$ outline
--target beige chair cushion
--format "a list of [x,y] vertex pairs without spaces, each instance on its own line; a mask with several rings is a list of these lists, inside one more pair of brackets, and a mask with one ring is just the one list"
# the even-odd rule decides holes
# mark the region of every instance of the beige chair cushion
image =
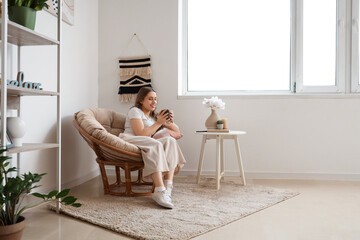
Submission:
[[[79,124],[88,134],[97,139],[103,142],[112,146],[129,152],[141,154],[140,149],[135,145],[125,141],[117,136],[124,131],[124,126],[126,118],[125,114],[118,113],[106,109],[96,108],[94,109],[85,109],[79,112],[77,116],[77,120]],[[140,158],[128,155],[106,148],[102,146],[107,151],[118,156],[124,160],[124,158],[130,160],[142,161],[142,159]]]

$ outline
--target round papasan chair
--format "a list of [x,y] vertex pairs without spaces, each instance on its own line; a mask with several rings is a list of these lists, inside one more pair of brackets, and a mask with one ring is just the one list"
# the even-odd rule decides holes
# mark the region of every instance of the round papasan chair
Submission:
[[[124,127],[126,115],[106,109],[98,108],[94,108],[92,109],[85,109],[74,114],[73,122],[80,134],[94,151],[97,156],[96,160],[99,165],[104,187],[104,193],[119,196],[147,196],[152,194],[154,186],[148,190],[147,190],[142,187],[136,192],[133,191],[133,186],[142,185],[153,185],[153,183],[144,181],[143,178],[142,171],[144,166],[141,154],[139,148],[133,144],[129,143],[118,137],[118,135],[124,131]],[[109,184],[105,166],[115,166],[116,179],[115,183]],[[131,172],[136,171],[138,172],[137,180],[133,181],[131,178]],[[120,168],[124,170],[125,174],[125,181],[121,181]]]

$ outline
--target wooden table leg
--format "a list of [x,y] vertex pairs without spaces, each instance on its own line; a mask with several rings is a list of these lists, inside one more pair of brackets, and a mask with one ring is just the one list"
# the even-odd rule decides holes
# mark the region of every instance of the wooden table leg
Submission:
[[220,138],[218,134],[216,137],[216,187],[218,191],[220,188],[220,181],[221,177],[220,172]]
[[224,150],[223,146],[224,140],[221,136],[220,139],[220,153],[221,169],[221,175],[222,173],[221,179],[224,179],[225,172],[224,159]]
[[246,179],[245,181],[244,171],[243,169],[241,155],[240,148],[238,140],[238,137],[236,136],[234,136],[234,141],[237,155],[238,159],[239,168],[240,172],[240,176],[242,180],[244,187],[246,184]]
[[201,147],[200,154],[198,169],[197,178],[196,183],[198,184],[200,180],[202,165],[204,157],[204,153],[206,140],[206,136],[204,135],[203,135]]

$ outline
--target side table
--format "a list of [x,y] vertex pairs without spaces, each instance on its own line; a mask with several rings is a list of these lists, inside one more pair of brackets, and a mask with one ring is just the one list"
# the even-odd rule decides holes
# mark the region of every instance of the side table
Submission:
[[220,182],[221,178],[225,176],[224,162],[223,139],[230,139],[234,140],[236,153],[237,155],[240,173],[240,177],[242,181],[243,185],[246,185],[246,181],[245,179],[240,148],[238,140],[238,135],[244,135],[247,133],[244,131],[240,131],[218,132],[213,132],[197,131],[195,134],[203,136],[202,141],[198,168],[197,181],[195,182],[199,183],[201,174],[203,160],[204,158],[205,143],[206,145],[207,140],[216,139],[216,176],[215,174],[216,180],[216,187],[218,191],[220,188]]

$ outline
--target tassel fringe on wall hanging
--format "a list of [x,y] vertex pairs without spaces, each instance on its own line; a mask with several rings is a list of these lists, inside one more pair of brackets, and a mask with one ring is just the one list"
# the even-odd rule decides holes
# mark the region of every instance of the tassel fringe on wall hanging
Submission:
[[[134,57],[119,57],[119,66],[120,86],[118,92],[119,96],[120,94],[119,100],[122,102],[126,102],[135,101],[138,92],[141,88],[146,86],[151,88],[151,74],[152,76],[151,67],[151,57],[149,54],[144,56]],[[139,38],[134,34],[130,41],[136,36],[141,44],[143,45]],[[145,50],[147,49],[143,46]]]

